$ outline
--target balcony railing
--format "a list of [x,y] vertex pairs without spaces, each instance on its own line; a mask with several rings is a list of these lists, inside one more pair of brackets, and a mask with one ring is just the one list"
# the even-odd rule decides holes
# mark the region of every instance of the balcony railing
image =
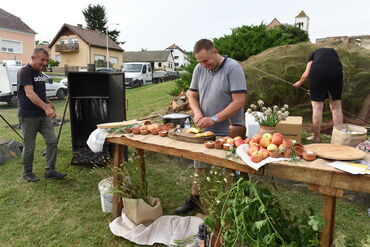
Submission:
[[71,43],[67,44],[56,44],[55,49],[56,52],[75,52],[79,51],[79,44],[77,43]]

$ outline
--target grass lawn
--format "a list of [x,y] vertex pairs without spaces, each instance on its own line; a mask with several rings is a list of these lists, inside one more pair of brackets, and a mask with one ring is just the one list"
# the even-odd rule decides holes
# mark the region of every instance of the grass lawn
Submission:
[[[91,173],[91,167],[77,166],[71,166],[71,139],[70,126],[67,122],[63,127],[62,135],[58,148],[57,169],[68,174],[66,179],[58,181],[53,180],[47,181],[42,177],[45,159],[41,154],[45,148],[42,137],[38,135],[34,161],[34,172],[42,178],[37,183],[28,183],[21,177],[22,173],[21,161],[19,157],[0,166],[0,247],[7,246],[102,246],[137,246],[127,241],[114,236],[110,231],[108,225],[112,219],[110,214],[101,213],[100,198],[98,188],[98,182],[103,178]],[[153,153],[147,155],[147,178],[151,194],[161,199],[165,214],[172,214],[175,208],[185,200],[190,184],[190,179],[187,175],[187,163],[173,157]],[[337,246],[361,246],[360,241],[370,237],[370,225],[365,206],[351,202],[345,199],[337,199],[336,236]],[[143,117],[154,111],[163,110],[168,104],[171,97],[167,93],[173,84],[171,81],[163,83],[126,90],[128,102],[128,119]],[[290,187],[278,186],[276,192],[284,205],[297,212],[302,210],[309,206],[321,213],[323,198],[315,193],[310,192],[304,189],[294,190]],[[16,109],[0,104],[0,113],[12,124],[18,124]],[[0,119],[0,138],[7,140],[12,139],[20,141],[19,137]],[[61,118],[63,111],[64,101],[55,100],[57,113]]]

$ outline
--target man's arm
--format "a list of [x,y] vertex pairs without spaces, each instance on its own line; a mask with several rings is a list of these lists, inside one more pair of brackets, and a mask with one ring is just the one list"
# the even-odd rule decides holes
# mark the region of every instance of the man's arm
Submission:
[[56,113],[55,112],[50,104],[46,103],[40,99],[38,95],[34,92],[33,87],[32,85],[25,85],[24,88],[25,94],[26,92],[26,97],[33,103],[45,111],[45,112],[48,117],[56,117]]
[[[236,93],[232,94],[232,101],[225,109],[220,112],[216,114],[216,117],[221,121],[228,119],[232,116],[238,111],[245,106],[246,93],[242,92],[244,93]],[[204,128],[215,124],[211,117],[204,117],[199,120],[198,125],[200,128]]]
[[199,102],[199,95],[197,91],[190,91],[190,89],[188,95],[189,101],[189,105],[192,110],[194,114],[194,116],[193,120],[195,124],[198,124],[199,120],[204,117],[200,109]]

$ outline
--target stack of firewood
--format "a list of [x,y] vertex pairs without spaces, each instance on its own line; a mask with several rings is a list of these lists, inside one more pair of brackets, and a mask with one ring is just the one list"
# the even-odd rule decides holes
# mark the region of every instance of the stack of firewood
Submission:
[[187,112],[191,111],[189,104],[189,101],[187,96],[185,93],[181,93],[181,94],[173,98],[170,102],[170,104],[167,109],[167,113]]

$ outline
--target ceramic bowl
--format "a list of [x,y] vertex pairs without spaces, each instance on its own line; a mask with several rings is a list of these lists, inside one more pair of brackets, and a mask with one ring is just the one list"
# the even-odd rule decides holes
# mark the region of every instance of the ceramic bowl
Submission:
[[214,147],[217,149],[222,149],[223,147],[223,142],[224,144],[223,140],[216,140],[215,143]]
[[285,150],[283,154],[284,158],[290,158],[291,154],[291,149],[286,149],[288,150]]
[[164,126],[166,130],[170,130],[170,129],[174,128],[174,127],[173,123],[166,123]]
[[140,129],[140,133],[141,135],[145,135],[149,134],[149,130],[145,129]]
[[125,128],[125,131],[128,133],[132,133],[132,128]]
[[228,150],[232,148],[233,146],[233,144],[227,143],[223,143],[223,149]]
[[146,122],[145,120],[143,124],[146,125],[151,125],[153,123],[149,120],[146,120]]
[[303,159],[307,161],[312,161],[316,159],[317,157],[317,153],[316,153],[312,151],[307,151],[303,152]]
[[159,134],[162,138],[163,137],[167,136],[168,132],[167,130],[163,130],[159,132]]
[[158,129],[150,129],[150,133],[153,135],[158,135],[159,131]]
[[135,134],[140,134],[140,128],[138,125],[137,127],[133,127],[132,129],[132,133]]
[[205,147],[210,148],[214,148],[215,144],[215,142],[213,141],[205,141],[204,143]]
[[302,156],[305,151],[304,146],[302,144],[296,143],[293,148],[295,153],[299,156],[302,157]]

